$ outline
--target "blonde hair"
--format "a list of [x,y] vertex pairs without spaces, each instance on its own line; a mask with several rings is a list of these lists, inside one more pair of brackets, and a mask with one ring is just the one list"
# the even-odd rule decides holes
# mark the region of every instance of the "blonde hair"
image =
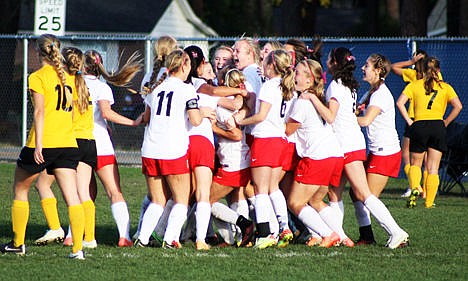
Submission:
[[70,75],[75,75],[75,84],[78,98],[77,102],[78,110],[82,114],[88,110],[89,100],[89,92],[82,74],[84,62],[84,55],[82,51],[77,48],[71,47],[67,47],[62,50],[62,55],[64,59],[64,63],[67,68]]
[[153,84],[149,92],[147,93],[150,93],[165,80],[168,75],[173,74],[178,72],[184,64],[189,63],[190,63],[190,58],[189,56],[184,50],[180,49],[175,49],[167,55],[164,66],[168,69],[167,70],[156,83]]
[[290,100],[293,96],[293,91],[295,87],[294,71],[291,66],[291,58],[289,54],[284,50],[280,49],[281,50],[274,50],[264,59],[267,65],[272,65],[275,72],[280,75],[282,79],[281,78],[280,86],[282,93],[283,97],[286,101]]
[[51,34],[43,34],[36,41],[38,53],[39,53],[40,57],[53,66],[57,74],[62,85],[66,85],[66,78],[63,67],[62,61],[62,57],[60,53],[60,42],[58,38]]
[[127,87],[138,72],[142,71],[143,65],[140,56],[139,52],[134,52],[128,59],[122,67],[115,73],[109,74],[106,70],[103,64],[102,56],[97,51],[93,50],[89,50],[85,52],[85,70],[87,74],[93,75],[97,77],[102,76],[105,80],[113,85],[123,87]]
[[233,88],[245,88],[245,77],[243,73],[243,72],[235,68],[228,70],[225,76],[224,80],[225,82],[225,86]]
[[318,61],[311,59],[307,59],[299,62],[299,64],[302,64],[307,67],[305,73],[307,77],[311,78],[313,79],[311,79],[313,83],[306,91],[311,93],[317,96],[323,104],[326,104],[325,99],[324,90],[325,86],[325,82],[323,79],[323,71],[322,67]]
[[155,43],[153,47],[154,57],[154,62],[153,69],[148,85],[144,85],[145,89],[153,89],[152,85],[156,83],[157,76],[160,70],[164,65],[167,55],[172,51],[177,48],[177,40],[171,36],[161,36]]
[[239,42],[245,42],[248,46],[248,53],[252,53],[254,57],[254,62],[257,64],[261,63],[260,62],[260,49],[258,44],[258,40],[254,40],[253,38],[247,37],[243,37],[236,42],[236,46]]

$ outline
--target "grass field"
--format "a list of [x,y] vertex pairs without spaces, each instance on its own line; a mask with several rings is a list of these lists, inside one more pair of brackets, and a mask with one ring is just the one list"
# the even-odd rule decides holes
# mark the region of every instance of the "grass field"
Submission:
[[[30,193],[30,217],[26,235],[27,255],[23,257],[12,255],[0,255],[0,280],[275,280],[468,280],[468,250],[467,227],[468,199],[455,194],[439,196],[436,200],[437,208],[424,210],[421,203],[414,209],[407,209],[400,195],[405,186],[404,180],[392,180],[381,198],[398,222],[410,235],[410,247],[392,250],[383,247],[388,237],[375,222],[374,229],[378,246],[347,248],[340,247],[329,249],[309,248],[303,245],[292,245],[284,249],[270,248],[263,250],[227,248],[213,249],[207,252],[198,252],[191,243],[178,250],[170,250],[151,248],[130,248],[122,249],[115,247],[118,237],[107,199],[101,186],[96,203],[96,237],[99,245],[97,249],[87,251],[86,261],[67,260],[70,249],[59,245],[52,245],[41,247],[32,245],[33,241],[44,233],[46,226],[36,190],[32,189]],[[131,235],[136,230],[141,200],[146,192],[145,180],[138,168],[120,167],[123,190],[129,207],[132,224]],[[14,165],[2,163],[0,167],[0,243],[11,241],[11,206]],[[357,239],[358,233],[351,201],[345,198],[345,229],[351,238]],[[53,186],[59,201],[59,211],[63,228],[69,224],[65,205],[57,187]]]

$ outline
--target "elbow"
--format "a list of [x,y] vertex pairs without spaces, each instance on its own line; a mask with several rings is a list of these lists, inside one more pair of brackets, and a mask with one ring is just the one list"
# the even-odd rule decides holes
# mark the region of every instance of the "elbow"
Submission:
[[233,134],[232,139],[234,141],[241,141],[242,139],[242,133],[240,132],[238,133]]

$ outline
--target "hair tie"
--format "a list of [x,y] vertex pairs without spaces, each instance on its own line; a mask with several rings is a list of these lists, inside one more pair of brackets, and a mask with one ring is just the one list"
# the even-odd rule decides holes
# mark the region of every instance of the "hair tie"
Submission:
[[245,90],[246,88],[246,87],[244,83],[240,83],[238,86],[240,89]]
[[308,53],[314,53],[315,50],[314,49],[310,49],[308,45],[306,45],[306,49]]
[[269,52],[271,53],[272,63],[275,69],[276,72],[276,68],[277,69],[274,55],[274,51]]
[[98,55],[96,55],[95,60],[95,64],[100,64],[101,63],[100,58]]
[[322,71],[322,76],[321,77],[325,84],[327,83],[326,75],[326,71],[324,71],[323,73]]
[[355,61],[355,57],[351,55],[350,55],[346,57],[346,59],[349,63],[351,61]]
[[294,66],[295,66],[296,62],[296,54],[294,50],[292,50],[291,52],[290,50],[291,58],[291,65]]
[[383,81],[385,81],[385,77],[383,77],[379,78]]
[[314,82],[315,85],[315,76],[312,71],[312,69],[311,69],[309,64],[308,64],[307,60],[303,60],[303,61],[309,70],[310,72],[311,77],[312,75],[312,79]]
[[81,75],[83,73],[81,71],[77,71],[76,73],[77,75]]

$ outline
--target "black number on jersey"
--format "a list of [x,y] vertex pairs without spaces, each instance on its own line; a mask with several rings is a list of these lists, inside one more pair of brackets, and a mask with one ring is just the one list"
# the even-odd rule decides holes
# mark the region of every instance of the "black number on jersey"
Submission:
[[67,91],[69,92],[69,96],[72,97],[72,89],[70,86],[66,85],[62,86],[57,84],[55,88],[55,89],[57,93],[57,100],[56,111],[58,111],[61,109],[64,111],[68,112],[72,111],[72,102],[67,100]]
[[439,91],[435,90],[432,92],[433,94],[430,99],[429,103],[428,101],[427,109],[429,109],[429,111],[432,107],[432,105],[436,96],[437,96],[438,92]]
[[170,116],[171,106],[172,101],[173,91],[170,91],[170,92],[166,94],[165,91],[161,91],[161,92],[157,94],[158,99],[159,97],[158,103],[158,107],[156,111],[156,115],[161,115],[161,113],[163,105],[164,98],[165,96],[167,100],[166,107],[166,116]]
[[285,100],[284,99],[283,97],[281,104],[280,115],[281,118],[284,118],[285,117],[287,105]]

